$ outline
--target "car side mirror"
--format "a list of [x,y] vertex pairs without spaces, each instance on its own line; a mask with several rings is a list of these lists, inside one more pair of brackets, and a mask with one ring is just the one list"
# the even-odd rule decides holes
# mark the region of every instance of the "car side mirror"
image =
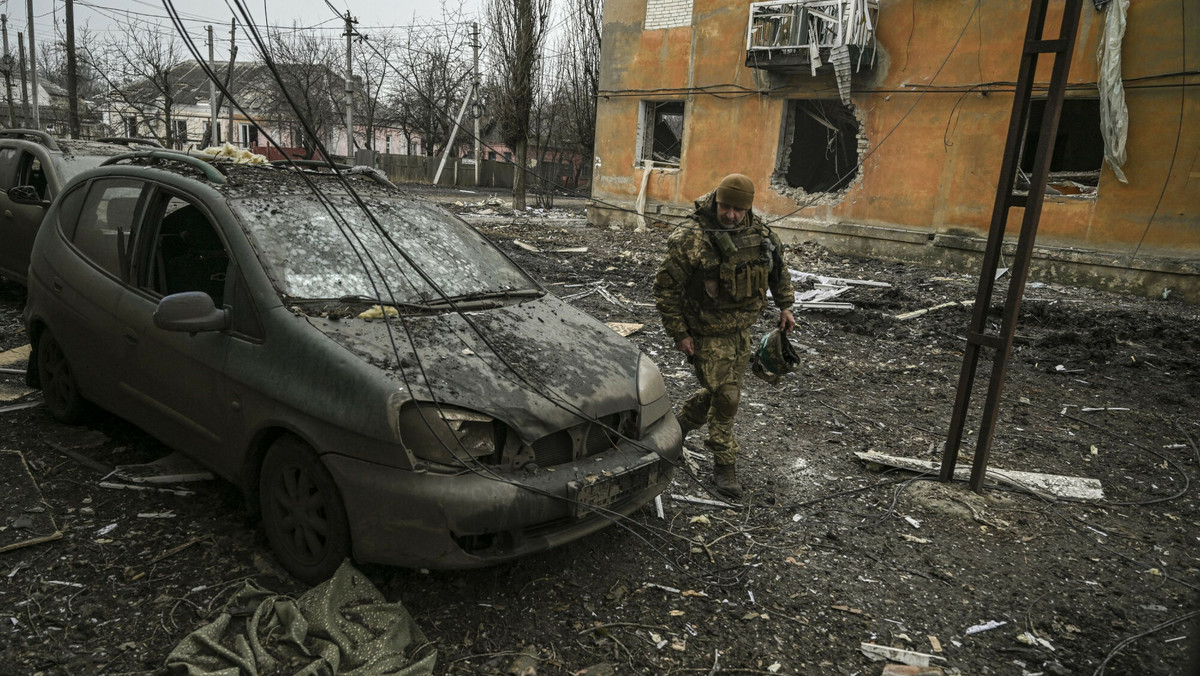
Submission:
[[16,204],[46,207],[50,205],[50,201],[43,199],[34,186],[28,185],[11,187],[7,192],[9,199]]
[[158,328],[169,331],[195,333],[205,331],[220,331],[229,327],[229,315],[226,309],[217,309],[211,297],[204,292],[192,291],[169,295],[161,299],[153,316],[154,323]]

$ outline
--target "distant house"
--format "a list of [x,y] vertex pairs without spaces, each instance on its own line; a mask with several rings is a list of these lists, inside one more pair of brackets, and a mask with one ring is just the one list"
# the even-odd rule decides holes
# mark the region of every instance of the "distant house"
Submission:
[[[69,132],[69,100],[65,88],[41,79],[38,83],[38,119],[43,130],[52,134],[66,136]],[[80,137],[85,138],[94,138],[104,134],[103,120],[97,108],[96,102],[79,97],[77,101],[77,110],[80,117]],[[33,127],[32,92],[30,92],[30,104],[28,108],[22,103],[19,82],[15,82],[13,88],[13,107],[12,114],[14,127],[27,128]],[[8,126],[9,114],[7,101],[0,87],[0,124]]]
[[[590,220],[599,223],[632,223],[639,194],[644,194],[647,213],[667,221],[688,212],[692,202],[730,172],[747,173],[757,186],[755,206],[787,240],[815,240],[838,251],[941,264],[974,271],[990,222],[1030,3],[1026,0],[949,3],[860,0],[781,0],[752,3],[728,0],[612,0],[606,2]],[[1107,23],[1120,21],[1120,2],[1084,2],[1048,192],[1042,208],[1034,275],[1160,294],[1166,289],[1200,302],[1200,176],[1194,163],[1200,148],[1200,79],[1180,55],[1200,53],[1200,33],[1192,20],[1180,21],[1180,0],[1139,0],[1130,7],[1121,51],[1128,125],[1126,184],[1103,159],[1097,50]],[[1031,164],[1043,104],[1035,101],[1021,164]],[[1050,1],[1047,24],[1056,35],[1064,4]],[[1036,81],[1049,81],[1049,58],[1044,58]],[[1184,3],[1187,16],[1200,19],[1191,3]]]
[[[346,156],[348,150],[344,124],[343,77],[325,67],[282,63],[278,68],[301,112],[297,113],[280,93],[274,76],[265,65],[255,62],[240,63],[216,62],[211,68],[223,80],[244,112],[233,106],[217,92],[217,99],[221,104],[218,115],[216,139],[241,147],[264,152],[268,146],[267,135],[290,151],[289,155],[307,157],[314,152],[299,121],[302,114],[316,130],[322,142],[333,155]],[[154,137],[179,149],[202,143],[209,138],[211,107],[210,81],[207,72],[196,61],[186,61],[172,68],[163,80],[169,87],[146,80],[135,82],[110,93],[109,123],[124,135]],[[373,127],[375,151],[407,155],[408,147],[400,129],[377,123]],[[364,126],[355,125],[356,148],[363,143]]]

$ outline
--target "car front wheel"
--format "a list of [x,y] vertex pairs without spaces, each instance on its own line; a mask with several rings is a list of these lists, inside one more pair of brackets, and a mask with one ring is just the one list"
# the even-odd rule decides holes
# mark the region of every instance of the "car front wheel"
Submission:
[[64,352],[48,329],[41,334],[38,346],[37,363],[38,375],[45,405],[53,417],[61,422],[70,424],[79,422],[83,416],[87,404],[81,394],[71,366]]
[[350,553],[350,535],[345,511],[340,494],[331,476],[313,449],[302,441],[293,437],[284,437],[274,443],[268,451],[263,463],[259,484],[259,497],[264,529],[271,545],[284,568],[299,580],[313,585],[329,578]]

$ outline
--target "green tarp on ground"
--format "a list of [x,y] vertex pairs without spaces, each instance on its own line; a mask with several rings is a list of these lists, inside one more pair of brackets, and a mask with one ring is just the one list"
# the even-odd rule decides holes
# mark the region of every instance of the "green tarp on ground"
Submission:
[[330,579],[309,590],[298,599],[276,594],[249,581],[227,604],[220,617],[189,635],[170,653],[165,663],[169,674],[181,676],[255,676],[261,673],[300,676],[358,676],[375,675],[424,676],[432,673],[437,653],[400,603],[389,603],[368,579],[346,561]]

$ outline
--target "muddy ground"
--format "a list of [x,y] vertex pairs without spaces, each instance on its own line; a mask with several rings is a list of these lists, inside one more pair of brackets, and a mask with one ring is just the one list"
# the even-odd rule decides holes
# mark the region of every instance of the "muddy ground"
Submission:
[[[666,498],[661,519],[651,505],[620,525],[552,552],[482,571],[448,572],[362,567],[390,600],[403,602],[438,650],[437,673],[464,674],[879,674],[884,666],[859,652],[869,642],[936,655],[934,663],[965,674],[1189,674],[1188,651],[1198,636],[1200,570],[1200,309],[1182,303],[1040,284],[1028,288],[991,456],[992,467],[1099,479],[1105,498],[1094,501],[1057,500],[1005,486],[980,494],[921,475],[864,464],[853,453],[871,450],[938,462],[954,398],[970,310],[956,305],[903,321],[894,315],[974,296],[974,277],[908,265],[834,255],[812,244],[789,249],[790,267],[823,275],[888,282],[891,288],[860,287],[837,300],[855,303],[854,311],[800,312],[797,340],[810,348],[802,371],[775,387],[749,377],[736,429],[744,452],[738,468],[747,492],[742,509],[716,509]],[[247,520],[234,489],[219,481],[192,484],[188,496],[108,490],[97,485],[105,467],[152,460],[167,450],[131,425],[102,414],[85,427],[63,427],[39,407],[0,414],[0,448],[22,452],[64,537],[0,554],[0,674],[141,674],[158,672],[168,651],[189,632],[213,619],[234,590],[250,577],[278,592],[299,594],[304,588],[280,572],[261,532]],[[692,390],[695,381],[664,335],[651,303],[650,281],[665,246],[665,232],[633,233],[586,227],[575,211],[517,220],[497,213],[471,219],[553,291],[605,321],[645,324],[631,339],[657,361],[677,402]],[[20,321],[23,290],[4,280],[0,285],[0,351],[27,343]],[[711,462],[697,453],[695,476],[679,471],[669,493],[706,498]],[[552,249],[583,246],[588,253],[551,253]],[[0,527],[21,528],[9,512]],[[533,253],[513,243],[518,239],[543,251]],[[959,466],[970,467],[970,441]]]

